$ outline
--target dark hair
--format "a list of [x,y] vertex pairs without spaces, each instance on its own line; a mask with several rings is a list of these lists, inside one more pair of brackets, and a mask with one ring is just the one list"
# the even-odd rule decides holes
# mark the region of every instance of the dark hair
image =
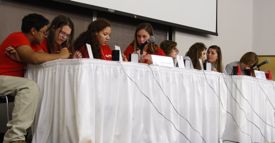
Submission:
[[248,52],[246,53],[241,57],[240,62],[240,63],[244,63],[244,64],[252,66],[251,65],[253,66],[257,64],[258,64],[258,57],[256,53],[252,52]]
[[47,31],[48,32],[47,41],[47,47],[50,53],[54,52],[55,46],[55,34],[57,29],[67,25],[71,28],[71,33],[67,40],[63,43],[62,42],[62,46],[63,44],[70,49],[71,52],[73,52],[72,45],[72,41],[74,33],[74,25],[70,18],[63,15],[58,15],[60,16],[55,17],[51,23]]
[[153,36],[154,34],[154,30],[151,24],[149,23],[142,23],[138,25],[135,31],[134,40],[132,41],[132,45],[133,45],[135,52],[137,49],[138,44],[137,41],[137,34],[140,30],[144,30],[149,33],[150,36]]
[[81,33],[79,37],[76,40],[74,44],[75,51],[82,47],[87,43],[91,45],[93,54],[94,57],[100,59],[101,57],[100,49],[99,44],[99,43],[96,37],[96,33],[99,32],[107,27],[111,27],[110,22],[108,20],[101,18],[98,19],[90,23],[87,30],[85,32]]
[[214,49],[217,53],[218,58],[216,62],[217,63],[211,63],[213,64],[217,65],[216,66],[217,71],[219,72],[223,72],[222,61],[222,55],[220,47],[216,45],[213,45],[209,47],[208,50],[210,49]]
[[201,54],[203,50],[206,50],[206,46],[202,43],[200,42],[196,42],[198,43],[195,43],[191,46],[186,54],[186,56],[189,56],[191,58],[192,62],[194,68],[197,69],[201,70],[202,69],[201,65],[199,61],[199,59],[202,55]]
[[172,51],[173,50],[177,50],[178,51],[177,47],[176,49],[177,43],[175,41],[169,40],[165,40],[161,42],[160,47],[164,52],[165,52],[166,56],[170,56],[169,55]]
[[29,33],[31,30],[31,28],[35,28],[38,31],[45,26],[49,24],[49,20],[44,17],[44,16],[38,14],[32,13],[34,14],[31,14],[24,16],[22,20],[21,31],[24,33]]

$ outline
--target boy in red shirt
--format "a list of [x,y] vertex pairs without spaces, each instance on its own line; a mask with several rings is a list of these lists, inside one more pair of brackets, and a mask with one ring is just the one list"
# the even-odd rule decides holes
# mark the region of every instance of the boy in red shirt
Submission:
[[[67,48],[62,49],[59,54],[49,54],[42,52],[34,52],[37,51],[42,51],[42,49],[39,49],[39,46],[34,46],[39,44],[45,39],[48,21],[46,18],[44,21],[33,20],[29,18],[30,19],[26,18],[24,19],[23,19],[21,28],[22,32],[16,32],[9,35],[2,43],[0,47],[0,75],[4,75],[17,76],[23,77],[24,73],[25,64],[28,63],[33,64],[37,64],[52,60],[63,58],[68,58],[70,54]],[[7,48],[9,47],[14,47],[16,51],[16,52],[20,58],[21,62],[16,61],[10,58],[7,54]],[[35,15],[30,14],[29,16],[35,17]],[[33,48],[31,47],[37,47],[35,48],[31,49]]]
[[[62,49],[59,54],[49,54],[42,52],[34,52],[42,50],[38,46],[32,46],[35,45],[39,45],[44,38],[46,34],[47,26],[49,22],[46,18],[41,15],[35,14],[29,14],[23,18],[21,28],[22,32],[16,32],[11,34],[4,40],[0,46],[0,96],[8,96],[6,95],[16,96],[12,116],[12,120],[9,121],[7,125],[9,128],[4,137],[4,143],[17,142],[24,143],[25,141],[26,130],[32,125],[38,101],[39,101],[39,91],[37,86],[34,82],[27,79],[22,78],[24,74],[25,64],[29,63],[36,64],[52,60],[63,58],[68,58],[70,54],[67,48]],[[17,55],[15,57],[19,58],[20,62],[12,59],[13,55]],[[11,51],[9,51],[10,47],[13,47]],[[39,48],[31,48],[33,47],[37,47]]]

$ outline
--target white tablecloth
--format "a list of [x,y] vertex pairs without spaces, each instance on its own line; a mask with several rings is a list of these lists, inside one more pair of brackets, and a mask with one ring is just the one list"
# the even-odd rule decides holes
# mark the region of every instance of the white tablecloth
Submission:
[[37,82],[41,90],[42,95],[41,106],[36,121],[33,143],[155,143],[215,143],[222,140],[245,142],[266,142],[275,141],[275,84],[273,81],[261,80],[245,76],[233,77],[214,72],[204,72],[196,70],[190,70],[152,66],[142,64],[109,62],[99,60],[80,59],[62,60],[49,62],[39,65],[30,65],[25,76]]

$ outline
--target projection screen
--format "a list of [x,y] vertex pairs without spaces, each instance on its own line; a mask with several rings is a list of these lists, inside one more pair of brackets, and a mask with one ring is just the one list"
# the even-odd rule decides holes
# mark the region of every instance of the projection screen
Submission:
[[[180,28],[185,28],[197,31],[201,31],[203,33],[217,35],[217,0],[70,0],[70,3],[73,4],[94,8],[98,10],[107,11],[116,14],[120,14],[125,15],[130,17],[143,19],[160,23]],[[58,1],[63,1],[61,0],[55,0]]]

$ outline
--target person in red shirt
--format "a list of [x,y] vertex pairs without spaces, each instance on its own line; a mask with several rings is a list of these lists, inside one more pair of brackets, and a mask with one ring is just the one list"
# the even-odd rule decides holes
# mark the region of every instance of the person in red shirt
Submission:
[[171,58],[176,59],[177,55],[178,55],[179,51],[177,47],[177,42],[170,40],[165,40],[160,43],[160,48],[165,52],[166,56],[173,57]]
[[[38,52],[55,53],[59,53],[62,47],[63,48],[68,48],[71,54],[74,50],[72,48],[72,41],[74,33],[74,27],[73,23],[70,18],[63,15],[60,15],[54,18],[46,32],[47,38],[46,38],[39,44],[32,45],[32,49]],[[14,56],[17,54],[15,49],[13,47],[9,47],[10,52],[13,53],[13,57]],[[14,58],[17,59],[19,58]]]
[[74,25],[71,19],[70,18],[63,15],[58,15],[60,16],[55,17],[47,30],[47,38],[42,42],[43,48],[46,52],[51,53],[59,53],[62,48],[68,48],[71,53],[73,53],[72,45],[72,41],[74,33]]
[[[49,54],[41,52],[37,52],[42,50],[40,46],[39,46],[44,39],[46,35],[48,21],[46,18],[42,21],[40,17],[43,16],[36,14],[29,14],[23,18],[21,28],[22,32],[15,32],[11,34],[4,40],[0,46],[0,75],[6,75],[23,77],[25,69],[26,64],[39,64],[48,61],[57,59],[61,59],[68,58],[70,54],[67,48],[63,48],[58,54]],[[11,53],[14,50],[9,51],[10,47],[14,47],[16,54],[20,58],[20,62],[15,60],[10,57]]]
[[[149,23],[142,23],[138,25],[135,32],[135,38],[128,46],[125,50],[124,52],[124,56],[128,59],[126,60],[130,60],[130,56],[132,53],[136,53],[142,56],[146,59],[148,53],[149,54],[160,55],[165,56],[165,55],[164,51],[155,44],[155,40],[153,34],[153,28],[151,24]],[[143,48],[148,44],[148,47],[147,49]],[[150,44],[149,45],[148,43],[152,43]]]
[[12,119],[7,123],[8,129],[4,137],[4,143],[17,142],[25,143],[26,130],[32,125],[34,118],[37,105],[40,97],[39,90],[36,83],[28,79],[22,78],[24,74],[25,64],[29,63],[34,64],[38,64],[46,61],[53,60],[61,58],[68,58],[70,54],[67,48],[63,48],[59,54],[49,54],[42,52],[35,52],[37,51],[41,51],[40,47],[34,45],[39,45],[43,41],[46,34],[47,26],[49,22],[46,18],[41,15],[37,14],[29,14],[24,17],[22,21],[21,30],[23,32],[16,32],[11,34],[4,40],[0,46],[0,96],[16,96],[14,103],[14,108],[12,114]]
[[99,59],[108,60],[112,60],[112,51],[108,44],[108,43],[110,39],[111,30],[111,26],[109,22],[105,19],[100,18],[90,23],[88,27],[87,31],[83,32],[76,40],[74,44],[74,48],[76,51],[74,55],[74,58],[89,58],[88,52],[86,47],[86,43],[91,45],[93,56],[94,58]]

